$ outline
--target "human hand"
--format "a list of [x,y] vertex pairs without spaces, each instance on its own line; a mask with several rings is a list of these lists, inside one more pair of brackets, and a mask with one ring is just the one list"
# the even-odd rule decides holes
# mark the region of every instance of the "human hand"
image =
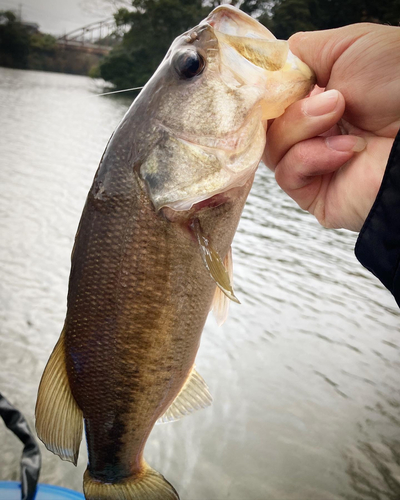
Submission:
[[277,183],[304,209],[313,214],[323,226],[331,228],[345,228],[355,231],[360,230],[373,204],[380,186],[393,141],[400,127],[400,28],[364,23],[331,30],[295,34],[289,40],[291,51],[316,72],[318,86],[326,88],[324,93],[313,92],[311,96],[291,105],[282,116],[274,120],[268,130],[264,161],[268,167],[274,170]]

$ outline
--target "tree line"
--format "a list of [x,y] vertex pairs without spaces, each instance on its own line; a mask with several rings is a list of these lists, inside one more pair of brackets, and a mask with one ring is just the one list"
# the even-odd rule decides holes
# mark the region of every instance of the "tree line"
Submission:
[[0,11],[0,66],[21,69],[39,70],[88,75],[91,71],[93,72],[98,71],[99,57],[91,54],[79,53],[71,53],[58,46],[56,38],[52,35],[40,32],[35,25],[20,22],[14,12],[8,10],[4,11]]

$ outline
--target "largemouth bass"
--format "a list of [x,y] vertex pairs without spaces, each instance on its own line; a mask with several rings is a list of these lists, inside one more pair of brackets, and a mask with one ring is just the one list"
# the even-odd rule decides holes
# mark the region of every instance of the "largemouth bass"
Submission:
[[266,121],[282,114],[286,107],[309,92],[313,83],[312,71],[289,52],[287,42],[276,40],[269,31],[249,16],[231,6],[220,6],[197,26],[176,39],[159,67],[126,114],[107,145],[84,208],[73,249],[66,320],[60,338],[46,366],[39,389],[36,410],[37,433],[49,450],[76,464],[84,423],[89,457],[84,479],[85,499],[158,500],[179,499],[175,489],[143,460],[143,451],[147,439],[156,421],[172,421],[210,404],[211,398],[206,383],[193,368],[202,330],[212,303],[220,322],[224,320],[229,299],[237,301],[232,285],[230,247],[265,144]]

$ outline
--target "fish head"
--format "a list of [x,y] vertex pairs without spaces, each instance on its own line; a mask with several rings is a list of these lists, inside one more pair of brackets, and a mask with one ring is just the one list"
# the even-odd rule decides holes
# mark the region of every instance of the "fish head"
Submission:
[[160,66],[137,99],[145,103],[140,114],[142,121],[138,148],[141,148],[140,173],[156,211],[164,207],[177,211],[188,211],[195,205],[227,191],[245,185],[257,168],[265,146],[265,133],[267,121],[281,115],[288,105],[308,94],[314,83],[314,76],[311,70],[289,51],[288,42],[278,40],[262,25],[238,9],[225,4],[213,10],[208,17],[197,26],[180,36],[174,41]]

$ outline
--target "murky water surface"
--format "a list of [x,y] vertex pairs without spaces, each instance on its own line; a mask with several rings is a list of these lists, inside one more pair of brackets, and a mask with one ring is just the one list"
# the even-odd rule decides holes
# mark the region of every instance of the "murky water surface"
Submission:
[[[400,499],[400,359],[399,312],[391,295],[357,262],[353,254],[355,235],[346,231],[326,231],[282,193],[266,169],[260,167],[233,245],[236,290],[242,305],[232,304],[229,320],[219,329],[211,316],[207,322],[197,362],[198,369],[208,383],[215,399],[212,407],[173,424],[155,427],[146,449],[146,459],[174,484],[184,500],[267,500]],[[61,330],[65,313],[71,247],[85,198],[107,140],[130,104],[129,99],[92,97],[101,88],[86,77],[0,69],[0,391],[25,414],[32,428],[36,391],[43,368]],[[43,449],[42,481],[80,490],[87,456],[83,443],[77,469]],[[21,444],[0,424],[0,479],[18,479]]]

